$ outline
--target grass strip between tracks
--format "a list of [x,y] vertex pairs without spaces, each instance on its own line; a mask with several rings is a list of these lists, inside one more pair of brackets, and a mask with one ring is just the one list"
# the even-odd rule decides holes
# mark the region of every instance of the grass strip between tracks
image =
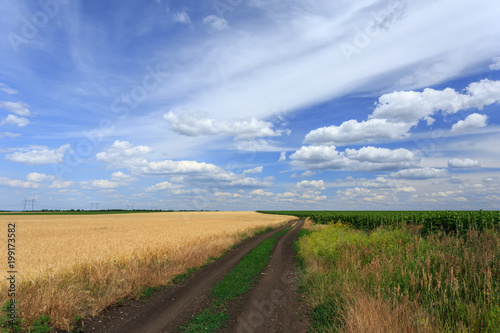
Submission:
[[268,264],[275,245],[279,238],[291,229],[291,227],[278,232],[262,242],[245,256],[241,260],[230,273],[225,276],[223,280],[214,286],[211,291],[212,300],[209,306],[201,313],[193,317],[186,325],[179,328],[179,332],[217,332],[226,326],[230,318],[227,308],[228,303],[236,299],[250,290],[259,279],[260,274]]

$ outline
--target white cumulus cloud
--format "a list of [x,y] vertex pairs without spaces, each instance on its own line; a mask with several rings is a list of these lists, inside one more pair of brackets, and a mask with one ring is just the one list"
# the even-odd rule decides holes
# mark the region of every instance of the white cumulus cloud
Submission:
[[39,182],[50,181],[55,179],[55,176],[48,175],[34,172],[29,174],[26,177],[27,181],[34,182]]
[[481,167],[480,162],[476,160],[468,159],[463,159],[453,158],[455,159],[450,159],[448,162],[448,167],[451,168],[474,168]]
[[[375,109],[368,120],[360,122],[354,119],[348,120],[337,126],[329,126],[310,131],[306,136],[304,142],[317,145],[323,144],[332,145],[343,145],[351,143],[359,143],[383,140],[394,140],[408,137],[410,129],[417,126],[420,121],[425,120],[429,126],[434,122],[433,115],[440,111],[446,114],[452,114],[462,110],[467,110],[473,108],[480,110],[484,107],[500,101],[500,81],[485,79],[478,82],[473,82],[465,89],[465,93],[458,92],[450,87],[443,90],[438,90],[427,88],[421,92],[415,91],[396,91],[382,95],[379,99]],[[465,126],[479,126],[478,117],[474,116],[465,125],[462,121],[455,129],[460,129]]]
[[69,187],[73,185],[75,183],[72,181],[66,181],[58,180],[54,180],[49,186],[49,188],[60,189],[64,189]]
[[112,145],[102,152],[98,153],[96,156],[97,161],[103,162],[113,167],[121,167],[142,166],[147,164],[147,160],[142,157],[152,152],[152,148],[145,146],[133,146],[130,142],[126,141],[122,141],[116,140]]
[[16,115],[10,114],[1,122],[2,125],[6,124],[10,124],[15,125],[19,127],[23,127],[28,125],[30,123],[28,119],[24,117],[20,117]]
[[290,156],[291,164],[296,167],[311,170],[340,170],[363,171],[373,171],[394,170],[404,168],[411,168],[419,165],[421,159],[411,151],[402,148],[393,150],[385,148],[365,147],[358,150],[352,149],[347,149],[343,152],[338,151],[335,146],[328,146],[323,145],[319,146],[304,146]]
[[165,181],[146,188],[146,191],[149,192],[165,191],[166,190],[178,189],[182,187],[183,186],[177,185],[175,185],[167,181]]
[[243,174],[255,174],[262,173],[263,171],[263,166],[258,166],[260,167],[251,168],[253,169],[248,169],[243,171]]
[[37,189],[35,188],[40,188],[41,184],[35,182],[19,180],[11,179],[4,177],[0,177],[0,186],[5,186],[17,188],[23,188],[25,189],[30,188]]
[[52,150],[45,146],[38,146],[28,149],[22,148],[15,152],[11,154],[6,155],[6,159],[10,161],[15,162],[31,165],[53,164],[62,163],[64,159],[65,154],[70,148],[70,144],[66,144],[56,149]]
[[500,57],[496,57],[492,59],[492,63],[489,66],[490,69],[496,71],[496,70],[500,70]]
[[446,169],[428,168],[414,168],[410,169],[406,169],[391,174],[393,177],[405,179],[415,179],[422,180],[434,178],[444,178],[449,177],[449,173]]
[[279,136],[288,131],[284,130],[272,130],[273,124],[269,122],[262,121],[255,118],[251,118],[244,120],[236,120],[231,122],[219,121],[206,117],[206,115],[201,113],[189,112],[184,111],[177,114],[173,112],[164,113],[164,118],[170,125],[173,131],[179,134],[190,136],[213,135],[229,135],[233,136],[238,140],[251,140],[257,138]]
[[228,21],[223,18],[215,15],[211,15],[204,18],[203,21],[204,24],[208,25],[211,31],[221,31],[227,29],[228,25]]
[[26,104],[22,102],[16,102],[2,101],[4,102],[0,102],[0,107],[6,109],[15,114],[19,116],[25,117],[30,115],[29,105]]
[[294,166],[305,169],[332,169],[334,170],[343,169],[347,167],[349,163],[349,159],[344,156],[344,154],[338,151],[335,146],[328,146],[322,145],[320,146],[304,146],[290,156],[292,166]]
[[179,12],[174,14],[174,20],[177,22],[187,24],[191,23],[191,20],[189,16],[186,12]]
[[159,175],[180,174],[199,174],[203,173],[206,174],[217,173],[221,173],[225,171],[223,169],[213,164],[203,162],[191,161],[181,161],[165,160],[159,161],[149,162],[148,166],[142,170],[147,173]]
[[123,183],[105,179],[101,179],[103,180],[82,181],[80,182],[81,186],[85,189],[115,189],[119,187],[124,185]]
[[149,162],[147,166],[137,171],[144,175],[155,176],[172,176],[171,181],[175,183],[179,183],[188,185],[209,186],[218,188],[231,187],[267,187],[274,184],[274,177],[256,178],[248,177],[245,173],[239,174],[233,173],[213,164],[209,163],[193,161],[182,161],[165,160]]
[[307,170],[301,174],[300,177],[301,177],[305,178],[314,176],[316,173],[310,170]]
[[370,147],[364,147],[358,150],[352,149],[346,149],[345,153],[348,158],[352,160],[357,160],[362,162],[385,163],[402,163],[417,164],[421,159],[411,151],[407,149],[401,148],[392,150],[385,148],[379,148],[368,146]]
[[298,189],[305,190],[311,190],[315,191],[320,190],[325,190],[326,188],[325,184],[323,180],[315,180],[309,181],[306,180],[299,182],[295,185]]
[[500,81],[492,81],[487,78],[478,82],[471,83],[466,89],[465,95],[450,88],[447,88],[443,90],[425,89],[421,92],[411,91],[398,91],[391,93],[382,95],[375,109],[370,118],[387,119],[391,121],[402,122],[415,125],[419,120],[428,118],[438,111],[442,111],[447,114],[452,114],[462,110],[473,108],[481,110],[485,106],[500,102]]
[[265,197],[268,196],[272,196],[275,194],[271,192],[267,192],[262,189],[257,189],[252,191],[251,190],[250,195],[252,195]]
[[329,126],[310,131],[305,138],[304,143],[319,144],[324,144],[343,145],[351,143],[368,142],[382,140],[403,138],[409,136],[408,132],[413,125],[402,122],[390,122],[385,119],[372,119],[365,121],[359,122],[353,119],[345,122],[338,126]]
[[473,113],[465,118],[464,120],[461,120],[452,126],[451,130],[452,132],[456,132],[485,127],[487,124],[488,115],[482,115],[477,113]]

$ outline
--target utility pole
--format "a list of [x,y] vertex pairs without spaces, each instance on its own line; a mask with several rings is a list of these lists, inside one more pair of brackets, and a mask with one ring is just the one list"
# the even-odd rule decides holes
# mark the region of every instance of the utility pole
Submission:
[[27,199],[27,198],[23,200],[23,211],[26,211],[26,206],[30,203],[31,203],[31,207],[32,207],[31,211],[34,211],[34,206],[36,202],[36,199]]

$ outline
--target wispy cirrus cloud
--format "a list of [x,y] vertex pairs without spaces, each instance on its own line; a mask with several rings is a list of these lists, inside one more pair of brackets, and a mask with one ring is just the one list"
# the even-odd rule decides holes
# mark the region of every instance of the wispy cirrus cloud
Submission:
[[[293,209],[354,209],[437,208],[471,208],[480,207],[499,208],[497,169],[498,163],[498,64],[500,27],[496,22],[500,5],[489,0],[455,2],[451,0],[334,2],[330,1],[229,1],[221,13],[210,3],[190,1],[179,3],[161,1],[129,3],[88,1],[59,3],[59,12],[15,50],[9,42],[1,44],[0,114],[2,149],[5,159],[0,194],[19,202],[29,196],[39,195],[50,207],[88,208],[88,197],[114,208],[133,203],[138,207],[236,209],[286,208]],[[0,21],[0,30],[22,36],[24,23],[45,7],[41,2],[0,2],[0,12],[10,13]],[[75,159],[83,161],[61,177],[53,179],[50,163]],[[75,151],[63,149],[68,142]],[[26,179],[17,175],[25,169]]]
[[18,91],[11,88],[5,84],[0,82],[0,91],[2,91],[10,95],[19,93],[18,92]]
[[[500,28],[483,24],[493,17],[491,13],[482,12],[477,16],[469,16],[457,23],[451,19],[473,9],[471,5],[463,3],[453,5],[451,1],[445,0],[440,2],[406,3],[403,18],[394,20],[389,31],[381,28],[378,38],[369,38],[369,45],[361,50],[351,64],[347,63],[339,46],[344,42],[352,43],[358,33],[357,27],[374,21],[373,13],[379,13],[388,3],[381,3],[332,5],[324,1],[307,4],[292,1],[289,6],[278,6],[284,11],[277,15],[274,11],[276,3],[260,4],[256,7],[263,13],[270,13],[251,22],[255,25],[233,25],[222,34],[214,34],[202,45],[190,50],[192,59],[196,53],[196,62],[188,62],[173,75],[158,93],[172,94],[173,86],[178,97],[188,93],[190,97],[182,100],[176,107],[207,111],[209,115],[227,119],[233,114],[237,104],[240,117],[252,116],[262,118],[269,115],[272,111],[286,107],[291,110],[307,107],[334,98],[378,80],[388,73],[403,72],[402,77],[412,71],[413,85],[418,88],[445,80],[464,68],[465,64],[488,60],[498,51],[494,46],[479,42],[482,36],[498,33]],[[469,45],[476,45],[475,60],[467,51]],[[441,41],[433,48],[424,47],[433,40]],[[261,26],[266,26],[267,33],[263,35],[258,33]],[[419,37],[408,41],[408,36],[414,36],[418,32]],[[432,16],[425,10],[429,5],[432,9]],[[474,32],[470,31],[469,26],[479,27]],[[459,30],[462,39],[455,38]],[[443,21],[449,22],[446,27],[442,26]]]
[[20,136],[22,135],[18,133],[4,132],[0,132],[0,138],[6,137],[11,138],[15,138]]

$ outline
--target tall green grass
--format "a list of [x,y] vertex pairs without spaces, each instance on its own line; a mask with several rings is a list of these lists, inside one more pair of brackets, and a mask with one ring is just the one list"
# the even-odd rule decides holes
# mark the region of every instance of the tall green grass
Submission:
[[327,226],[317,226],[300,238],[297,245],[299,256],[303,265],[303,283],[309,304],[313,310],[311,314],[313,331],[322,332],[364,331],[363,325],[369,322],[374,328],[370,331],[389,332],[393,331],[412,332],[438,331],[443,332],[500,332],[500,233],[496,230],[485,230],[481,232],[470,230],[459,236],[438,232],[431,233],[424,237],[420,235],[421,227],[382,227],[370,232],[356,230],[350,225],[338,223]]

